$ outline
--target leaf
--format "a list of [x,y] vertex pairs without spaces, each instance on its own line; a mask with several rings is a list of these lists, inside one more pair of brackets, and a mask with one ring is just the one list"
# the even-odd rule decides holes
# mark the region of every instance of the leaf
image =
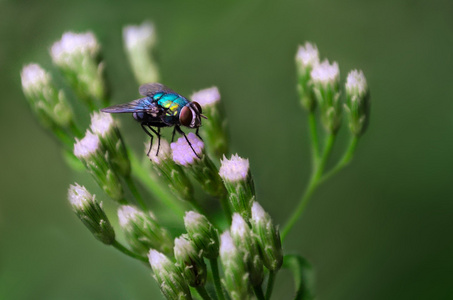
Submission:
[[293,275],[295,282],[296,294],[294,298],[296,300],[309,300],[314,299],[313,292],[313,284],[314,278],[312,268],[306,259],[298,255],[293,254],[289,254],[284,256],[283,268],[285,268],[291,271]]

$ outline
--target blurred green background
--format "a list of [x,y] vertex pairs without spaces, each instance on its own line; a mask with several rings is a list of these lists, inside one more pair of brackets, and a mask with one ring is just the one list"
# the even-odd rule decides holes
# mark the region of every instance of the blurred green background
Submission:
[[[48,49],[67,30],[80,31],[93,30],[102,44],[113,103],[127,102],[137,96],[137,87],[122,48],[121,31],[123,26],[152,19],[158,31],[157,53],[163,82],[185,95],[213,85],[219,86],[228,117],[233,151],[250,160],[260,202],[272,215],[277,223],[283,224],[294,208],[310,173],[310,157],[305,114],[298,104],[294,59],[298,44],[311,41],[317,44],[322,57],[339,62],[342,79],[353,68],[363,69],[370,85],[372,97],[372,116],[369,129],[361,140],[355,158],[350,166],[316,192],[304,215],[284,244],[286,253],[300,253],[310,260],[316,272],[316,293],[319,299],[453,299],[453,187],[452,181],[453,151],[453,2],[448,0],[416,1],[313,0],[285,1],[13,1],[1,0],[0,5],[0,122],[1,126],[0,185],[0,299],[158,299],[162,297],[147,268],[96,241],[71,211],[66,199],[68,185],[76,181],[94,188],[90,177],[73,172],[66,166],[56,143],[37,123],[28,108],[21,90],[19,73],[24,64],[35,61],[52,70]],[[121,122],[128,141],[140,149],[146,137],[135,122],[125,116]],[[292,280],[287,271],[279,273],[274,299],[291,299]],[[335,157],[341,154],[345,144],[344,135],[335,149]]]

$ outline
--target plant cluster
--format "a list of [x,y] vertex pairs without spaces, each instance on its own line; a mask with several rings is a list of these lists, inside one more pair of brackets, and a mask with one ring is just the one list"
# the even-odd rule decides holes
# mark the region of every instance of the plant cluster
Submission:
[[[295,280],[295,299],[310,299],[314,296],[309,286],[309,264],[299,255],[283,255],[282,242],[302,213],[310,197],[319,184],[348,164],[354,154],[358,140],[365,130],[369,119],[369,92],[363,72],[354,70],[348,74],[343,94],[340,88],[338,63],[320,62],[317,47],[309,43],[299,48],[296,57],[299,95],[302,107],[307,109],[312,147],[313,171],[307,188],[296,208],[281,232],[270,216],[258,202],[249,160],[235,154],[230,156],[227,128],[219,91],[215,86],[192,94],[190,99],[199,103],[207,117],[201,129],[202,140],[192,133],[187,135],[192,147],[182,137],[172,144],[161,139],[158,154],[156,141],[148,156],[136,154],[126,145],[116,122],[110,115],[98,111],[110,103],[104,75],[104,64],[100,59],[101,46],[92,32],[76,33],[67,32],[51,48],[50,54],[55,65],[76,97],[91,112],[91,124],[83,131],[75,116],[64,90],[56,85],[50,73],[37,64],[25,65],[21,74],[23,90],[32,110],[42,125],[52,133],[61,146],[68,165],[78,171],[87,170],[105,193],[101,198],[108,198],[118,203],[118,229],[104,210],[102,203],[84,187],[76,183],[69,186],[68,199],[76,215],[98,240],[151,267],[155,279],[166,299],[251,299],[270,299],[277,272],[283,267],[291,270]],[[156,41],[154,26],[148,21],[139,26],[126,26],[123,32],[125,50],[138,84],[159,81],[159,72],[151,53]],[[341,125],[343,113],[347,115],[351,140],[345,154],[331,170],[326,172],[325,167]],[[174,216],[166,225],[161,218],[162,209],[154,209],[151,199],[162,202],[164,208]],[[209,203],[200,202],[193,185],[197,185],[207,194]],[[319,143],[318,122],[324,126],[325,143]],[[119,241],[115,233],[120,230],[124,233],[125,241]],[[139,190],[137,183],[146,188],[146,196]]]

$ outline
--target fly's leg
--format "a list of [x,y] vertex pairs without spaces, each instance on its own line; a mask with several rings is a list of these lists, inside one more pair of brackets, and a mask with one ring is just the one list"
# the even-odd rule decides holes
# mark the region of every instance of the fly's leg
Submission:
[[[150,143],[149,149],[147,153],[147,157],[148,156],[151,150],[153,141],[153,132],[158,138],[158,149],[156,155],[158,154],[160,145],[160,127],[158,132],[155,131],[151,126],[146,123],[141,123],[141,126],[142,128],[145,132],[151,138]],[[150,131],[149,133],[148,129],[152,131],[152,133]]]
[[147,156],[148,156],[150,152],[152,147],[153,137],[153,136],[148,130],[145,126],[146,126],[146,123],[141,123],[141,126],[142,128],[149,137],[150,135],[151,140],[150,141],[149,151],[148,149]]
[[158,148],[156,154],[157,157],[159,152],[160,146],[161,137],[160,132],[160,128],[159,126],[157,130],[158,142]]
[[[152,125],[146,124],[147,127],[157,136],[158,140],[158,147],[156,152],[156,156],[158,156],[159,151],[160,147],[160,141],[161,137],[160,132],[160,128],[158,128],[158,131],[154,130],[151,126]],[[150,146],[150,150],[149,148],[148,155],[151,149],[151,144]]]
[[192,145],[186,135],[179,127],[180,126],[175,126],[175,128],[179,133],[183,135],[190,147],[196,156],[200,159],[202,158],[195,152],[195,151]]
[[172,135],[171,143],[172,142],[173,144],[175,135],[176,130],[176,126],[175,125]]
[[199,128],[197,128],[195,133],[198,138],[200,138],[200,140],[203,140],[199,134]]

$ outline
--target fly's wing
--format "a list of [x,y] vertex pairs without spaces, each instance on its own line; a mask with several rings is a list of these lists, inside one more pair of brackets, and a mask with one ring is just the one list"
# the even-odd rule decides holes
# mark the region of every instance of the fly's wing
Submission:
[[169,93],[178,94],[172,90],[164,85],[160,83],[146,83],[148,84],[144,84],[139,87],[139,93],[144,96],[147,96],[152,97],[154,94],[159,93],[163,93],[167,94]]
[[141,98],[127,103],[116,105],[101,109],[102,112],[109,113],[123,113],[144,112],[152,115],[156,115],[160,113],[162,109],[155,102],[151,102],[148,98]]

